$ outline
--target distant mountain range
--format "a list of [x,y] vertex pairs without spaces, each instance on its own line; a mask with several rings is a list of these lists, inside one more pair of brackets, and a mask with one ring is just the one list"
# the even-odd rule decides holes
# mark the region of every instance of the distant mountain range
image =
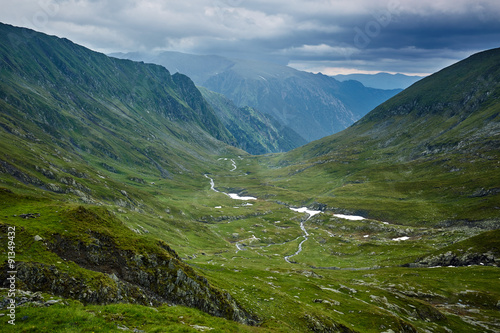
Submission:
[[283,126],[289,127],[307,141],[312,141],[345,129],[372,109],[389,98],[401,91],[400,89],[386,90],[368,88],[356,81],[340,82],[328,76],[299,71],[289,67],[276,64],[246,60],[230,59],[218,56],[202,56],[171,52],[163,52],[158,54],[139,53],[111,54],[111,56],[138,61],[150,62],[164,66],[173,72],[178,72],[188,75],[197,85],[222,94],[231,100],[239,107],[249,106],[265,114],[269,114]]
[[375,74],[342,74],[331,76],[342,82],[350,80],[360,81],[364,86],[373,88],[382,89],[405,89],[413,84],[423,78],[423,76],[411,76],[400,74],[379,73]]

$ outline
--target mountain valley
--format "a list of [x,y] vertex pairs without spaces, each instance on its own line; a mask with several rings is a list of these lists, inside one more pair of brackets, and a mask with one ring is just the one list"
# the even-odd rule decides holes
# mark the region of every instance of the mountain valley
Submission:
[[[240,104],[200,87],[183,74],[171,74],[165,67],[109,57],[56,37],[0,23],[0,254],[0,315],[1,321],[9,321],[9,271],[16,270],[15,325],[1,323],[6,332],[119,332],[123,331],[148,332],[500,332],[500,183],[500,49],[484,51],[421,80],[365,114],[349,118],[355,124],[337,133],[321,138],[323,131],[310,126],[319,138],[305,137],[293,127],[283,127],[283,121],[245,100]],[[313,87],[294,74],[297,85]],[[7,259],[7,252],[15,252],[14,266]],[[319,77],[329,89],[333,89],[328,78]]]

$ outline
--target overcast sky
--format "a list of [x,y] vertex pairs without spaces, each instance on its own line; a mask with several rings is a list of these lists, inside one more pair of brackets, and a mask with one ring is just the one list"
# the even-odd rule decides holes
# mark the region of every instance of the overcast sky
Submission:
[[216,54],[231,57],[265,60],[287,64],[298,69],[333,74],[356,72],[397,72],[409,74],[423,74],[432,73],[481,50],[500,47],[500,0],[494,0],[229,0],[0,0],[0,22],[31,28],[42,32],[67,38],[91,49],[102,52],[157,51],[167,50],[198,54]]

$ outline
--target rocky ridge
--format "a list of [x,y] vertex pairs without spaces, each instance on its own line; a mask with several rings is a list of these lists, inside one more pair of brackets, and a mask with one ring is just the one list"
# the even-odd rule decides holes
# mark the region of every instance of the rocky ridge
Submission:
[[460,254],[454,253],[451,251],[446,251],[448,252],[435,255],[431,255],[423,258],[413,263],[410,263],[404,266],[411,267],[426,267],[449,266],[456,266],[454,267],[462,266],[479,265],[500,267],[500,258],[492,251],[484,252],[486,253],[467,252]]

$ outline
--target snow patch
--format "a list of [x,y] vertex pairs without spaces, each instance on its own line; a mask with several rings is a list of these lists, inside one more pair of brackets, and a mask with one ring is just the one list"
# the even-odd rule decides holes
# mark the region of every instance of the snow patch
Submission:
[[309,218],[320,213],[321,213],[321,211],[317,211],[308,209],[307,207],[295,208],[290,207],[291,210],[302,213],[306,213],[310,215],[310,217]]
[[338,214],[333,214],[333,216],[344,219],[351,220],[364,220],[365,218],[361,216],[350,215]]
[[238,200],[257,200],[257,198],[249,196],[242,196],[244,197],[237,195],[239,194],[231,193],[227,193],[228,196],[233,199]]

